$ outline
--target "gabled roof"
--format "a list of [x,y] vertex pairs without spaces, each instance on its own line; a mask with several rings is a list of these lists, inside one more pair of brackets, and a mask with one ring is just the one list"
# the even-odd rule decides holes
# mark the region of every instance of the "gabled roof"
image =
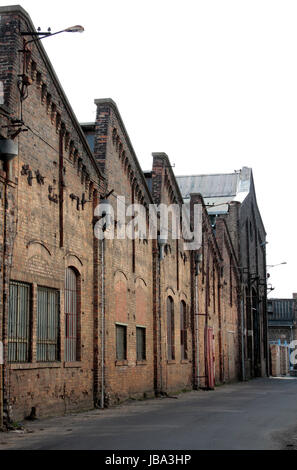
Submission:
[[203,197],[209,213],[224,213],[228,212],[228,204],[233,201],[243,202],[249,193],[251,185],[252,171],[250,168],[244,167],[238,172],[223,174],[193,175],[189,176],[179,176],[176,178],[183,196],[185,200],[189,199],[191,193],[200,193]]

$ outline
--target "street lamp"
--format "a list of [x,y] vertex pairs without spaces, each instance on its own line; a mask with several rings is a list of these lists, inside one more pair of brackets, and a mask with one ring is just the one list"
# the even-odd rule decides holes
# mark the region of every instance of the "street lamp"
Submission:
[[[27,48],[28,44],[40,41],[43,39],[66,32],[67,33],[80,33],[84,32],[84,27],[80,25],[74,25],[76,26],[71,26],[59,31],[52,33],[49,27],[47,32],[41,32],[40,28],[36,31],[26,31],[20,32],[21,36],[24,37],[23,45],[23,49],[19,50],[19,52],[23,53],[23,72],[19,75],[18,86],[20,94],[21,108],[21,116],[18,124],[23,126],[23,113],[22,104],[24,100],[28,97],[28,86],[32,83],[31,78],[27,76],[26,71],[27,61],[31,54],[31,50]],[[20,128],[16,133],[13,138],[17,136],[17,135],[24,130]],[[34,39],[26,40],[25,38],[26,36],[30,36]]]
[[52,33],[50,29],[46,32],[36,31],[38,32],[21,32],[22,37],[23,36],[36,36],[36,39],[32,39],[28,41],[25,42],[24,47],[26,47],[29,43],[36,42],[43,39],[47,37],[51,37],[58,34],[65,32],[74,33],[80,33],[84,32],[84,27],[80,25],[75,25],[54,33]]

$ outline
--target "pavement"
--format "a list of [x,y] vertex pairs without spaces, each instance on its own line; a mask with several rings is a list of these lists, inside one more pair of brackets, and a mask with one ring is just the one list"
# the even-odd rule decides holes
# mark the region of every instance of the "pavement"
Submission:
[[260,450],[297,449],[297,378],[264,378],[219,387],[214,391],[193,391],[168,398],[163,398],[141,401],[130,401],[114,408],[99,410],[24,423],[26,429],[0,433],[0,450],[157,450]]

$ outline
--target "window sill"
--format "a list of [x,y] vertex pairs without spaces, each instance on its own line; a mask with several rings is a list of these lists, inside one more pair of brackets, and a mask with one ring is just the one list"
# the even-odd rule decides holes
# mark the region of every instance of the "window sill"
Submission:
[[124,366],[127,367],[128,365],[128,360],[117,360],[115,363],[116,367],[120,367]]
[[136,365],[139,366],[146,366],[147,364],[147,360],[139,360],[141,361],[136,361]]
[[181,360],[180,363],[183,364],[189,364],[189,360],[185,359],[183,360]]
[[75,362],[64,362],[64,368],[80,368],[82,367],[82,363],[78,361],[73,361]]
[[62,367],[62,363],[58,363],[56,362],[54,363],[34,363],[14,364],[9,364],[9,368],[12,370],[25,370],[44,369],[48,368],[51,369],[56,368],[60,368]]
[[167,360],[167,364],[169,365],[173,365],[176,364],[176,360]]

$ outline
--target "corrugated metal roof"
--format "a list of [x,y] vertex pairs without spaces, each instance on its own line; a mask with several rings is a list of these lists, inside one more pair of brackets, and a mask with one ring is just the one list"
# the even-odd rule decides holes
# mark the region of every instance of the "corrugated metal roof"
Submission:
[[238,183],[239,176],[238,172],[233,174],[224,174],[204,175],[182,176],[178,176],[177,180],[184,198],[188,197],[192,193],[201,193],[204,198],[209,197],[231,197],[236,195]]
[[292,322],[295,318],[294,305],[295,301],[292,299],[270,299],[269,303],[273,304],[272,305],[272,313],[269,313],[269,324],[273,324],[274,320],[276,322],[282,321],[280,322]]
[[180,188],[183,197],[186,201],[189,200],[191,193],[199,193],[203,196],[207,209],[210,214],[220,214],[227,213],[229,208],[228,204],[234,200],[238,201],[242,203],[249,193],[252,172],[251,168],[243,167],[239,172],[235,172],[231,174],[219,174],[199,175],[179,176],[176,178]]

